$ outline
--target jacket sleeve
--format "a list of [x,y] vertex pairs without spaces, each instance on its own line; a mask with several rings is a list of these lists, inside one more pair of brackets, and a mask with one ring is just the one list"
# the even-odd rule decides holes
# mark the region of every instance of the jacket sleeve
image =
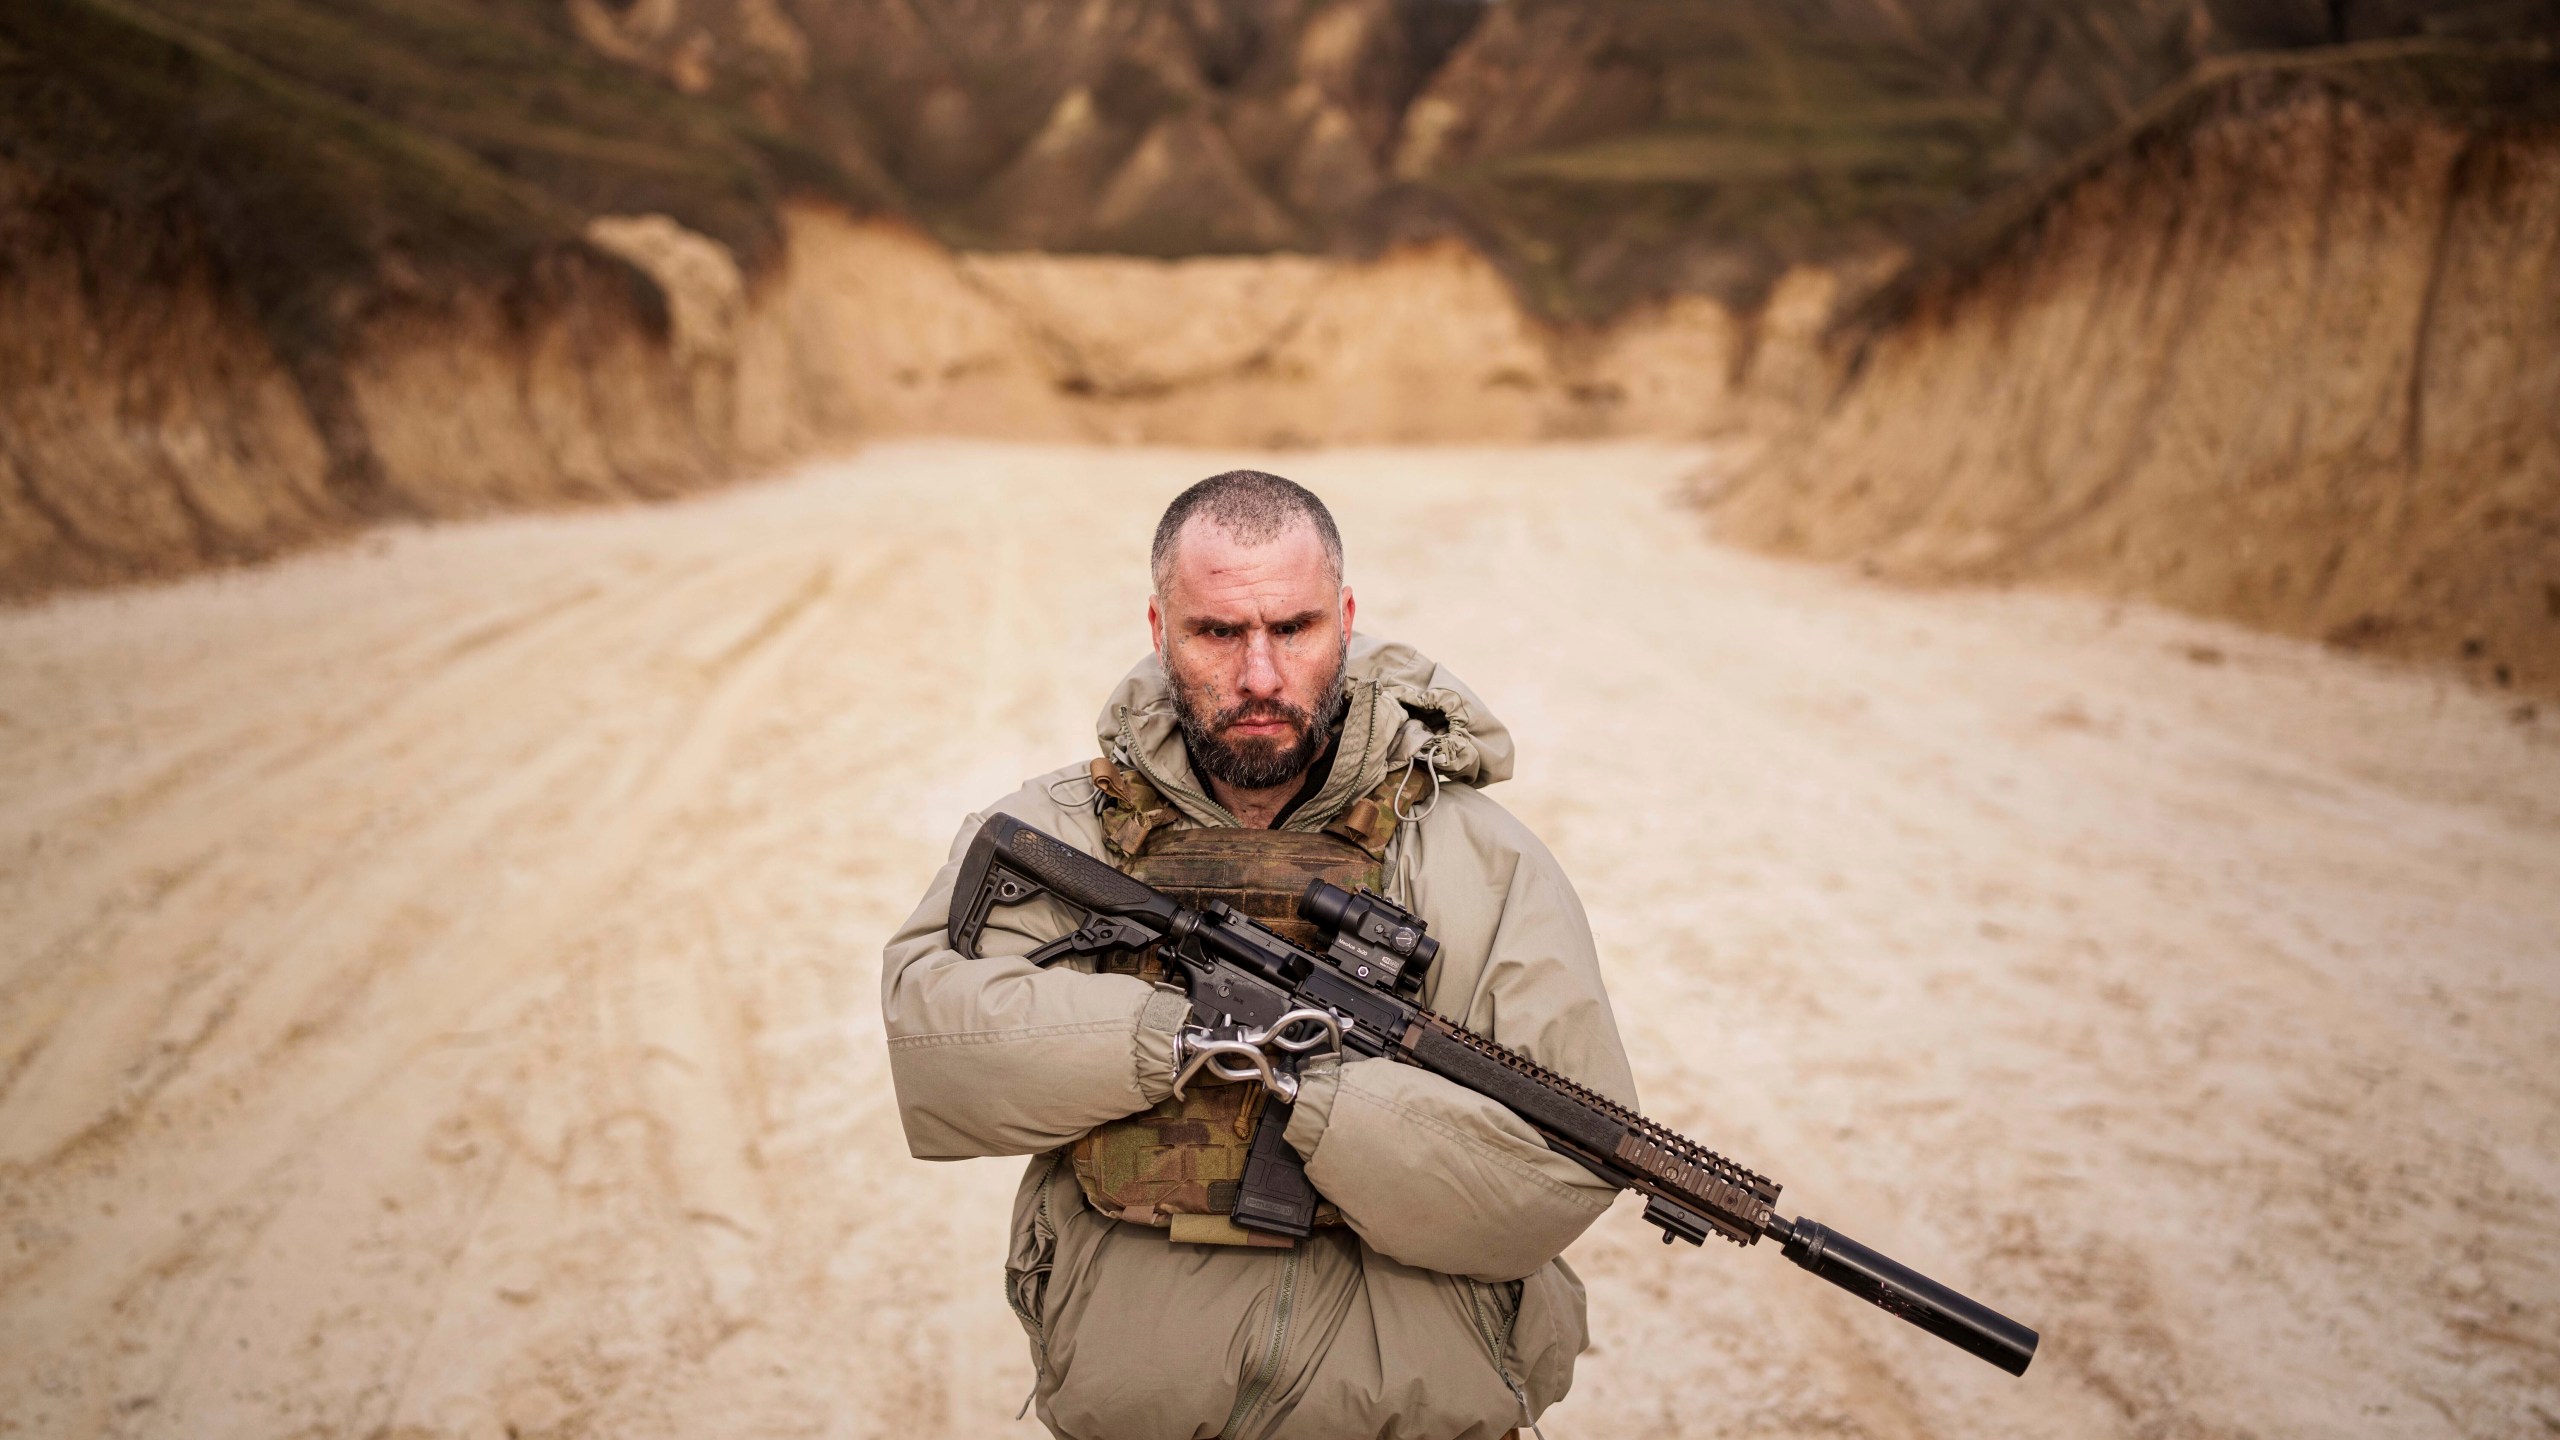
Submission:
[[[1617,1192],[1574,1162],[1550,1150],[1528,1124],[1506,1108],[1427,1071],[1387,1060],[1363,1059],[1309,1065],[1286,1137],[1306,1160],[1310,1179],[1372,1248],[1404,1264],[1496,1282],[1525,1277],[1556,1257],[1609,1206]],[[1634,1104],[1633,1084],[1599,976],[1596,954],[1582,908],[1556,862],[1526,831],[1503,815],[1499,831],[1466,836],[1472,874],[1459,881],[1490,888],[1500,901],[1473,994],[1434,994],[1444,1013],[1622,1103]]]
[[[1068,1143],[1100,1124],[1149,1108],[1171,1093],[1173,1036],[1188,1008],[1180,995],[1125,976],[1033,967],[1019,957],[1072,927],[1069,911],[1049,900],[996,910],[984,934],[981,959],[965,958],[949,946],[944,927],[961,860],[983,819],[972,814],[919,906],[886,945],[881,1000],[893,1083],[910,1152],[926,1160],[1037,1153]],[[1090,836],[1046,802],[1036,783],[994,807],[1090,849]]]

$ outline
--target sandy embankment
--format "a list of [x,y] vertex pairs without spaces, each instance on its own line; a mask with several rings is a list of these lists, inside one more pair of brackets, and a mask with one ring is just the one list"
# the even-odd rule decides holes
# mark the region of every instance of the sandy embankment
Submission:
[[[1012,1163],[924,1166],[903,1155],[876,1029],[876,954],[969,807],[1085,750],[1097,695],[1136,651],[1147,523],[1171,487],[1236,455],[917,444],[681,505],[382,535],[270,569],[0,615],[0,1294],[0,1433],[34,1436],[970,1436],[1007,1433],[1030,1363],[996,1283]],[[1339,504],[1368,623],[1443,655],[1516,725],[1523,767],[1502,797],[1557,850],[1588,901],[1648,1109],[1782,1178],[1791,1203],[2041,1325],[2046,1351],[2014,1382],[1755,1252],[1663,1250],[1624,1204],[1576,1247],[1599,1343],[1547,1435],[2518,1435],[2560,1418],[2560,1063],[2560,747],[2478,694],[2279,640],[2080,598],[1899,593],[1706,545],[1678,494],[1699,449],[1624,447],[1281,456]]]
[[1708,435],[1797,400],[1830,287],[1818,272],[1791,278],[1775,326],[1746,327],[1716,302],[1693,297],[1638,311],[1603,331],[1565,333],[1531,319],[1487,261],[1456,244],[1395,251],[1372,263],[1286,256],[1164,261],[1027,254],[959,257],[908,227],[805,206],[787,211],[779,261],[749,276],[723,246],[659,216],[606,217],[589,225],[586,248],[549,255],[505,287],[436,296],[393,289],[353,320],[337,350],[290,361],[180,236],[22,214],[0,175],[0,477],[0,598],[258,559],[383,518],[445,517],[677,494],[857,441],[904,435],[1270,446]]
[[2308,58],[2258,58],[2214,68],[2017,206],[1947,273],[1916,275],[1865,341],[1853,382],[1819,422],[1768,449],[1768,463],[1719,495],[1718,523],[1730,537],[1919,581],[2055,583],[2148,599],[2343,646],[2453,665],[2481,684],[2560,695],[2560,277],[2551,246],[2560,226],[2560,79],[2548,60],[2490,61],[2444,46],[2385,45]]

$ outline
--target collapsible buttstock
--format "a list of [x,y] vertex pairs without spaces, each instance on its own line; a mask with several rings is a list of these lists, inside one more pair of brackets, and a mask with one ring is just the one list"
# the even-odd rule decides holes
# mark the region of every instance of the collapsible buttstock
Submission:
[[1163,924],[1173,919],[1175,904],[1143,883],[1011,816],[996,814],[987,819],[965,853],[947,917],[947,931],[954,948],[973,958],[991,908],[1019,903],[1045,891],[1083,910],[1111,916],[1144,917]]
[[991,838],[996,852],[1006,864],[1063,898],[1086,909],[1113,915],[1151,915],[1168,920],[1175,907],[1172,902],[1146,885],[1058,839],[1007,816],[996,815],[982,829],[981,838]]

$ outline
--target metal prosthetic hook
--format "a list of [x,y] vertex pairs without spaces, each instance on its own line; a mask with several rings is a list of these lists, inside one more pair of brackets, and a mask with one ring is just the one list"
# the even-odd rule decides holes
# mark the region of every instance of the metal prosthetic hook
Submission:
[[1310,1008],[1291,1010],[1261,1030],[1241,1029],[1225,1034],[1202,1027],[1190,1027],[1176,1034],[1174,1056],[1177,1072],[1172,1093],[1177,1099],[1202,1068],[1229,1082],[1257,1081],[1280,1100],[1295,1103],[1299,1089],[1296,1075],[1273,1066],[1271,1050],[1301,1055],[1325,1046],[1340,1052],[1342,1023],[1331,1013]]
[[1205,1068],[1228,1080],[1259,1080],[1272,1093],[1293,1103],[1297,1090],[1296,1077],[1272,1068],[1269,1057],[1260,1047],[1237,1040],[1190,1036],[1187,1032],[1177,1046],[1177,1055],[1187,1057],[1176,1077],[1173,1095],[1179,1099],[1192,1078]]
[[[1303,1054],[1322,1047],[1340,1051],[1343,1025],[1338,1017],[1324,1010],[1302,1007],[1288,1011],[1261,1032],[1249,1032],[1240,1038],[1259,1045],[1271,1045],[1288,1052]],[[1301,1025],[1310,1027],[1308,1033],[1294,1036],[1290,1033]]]

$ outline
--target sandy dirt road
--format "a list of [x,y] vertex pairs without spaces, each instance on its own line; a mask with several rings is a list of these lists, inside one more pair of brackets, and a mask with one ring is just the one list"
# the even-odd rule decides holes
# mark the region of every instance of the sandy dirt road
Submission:
[[[1174,487],[1237,456],[905,445],[683,506],[400,533],[269,570],[0,616],[0,1433],[41,1437],[1010,1435],[1031,1366],[997,1284],[1012,1161],[931,1167],[903,1154],[876,1023],[877,944],[920,891],[963,812],[1088,749],[1093,708],[1140,646],[1144,533]],[[1414,640],[1464,674],[1520,732],[1521,776],[1496,792],[1555,847],[1588,901],[1648,1110],[1785,1181],[1792,1204],[2042,1326],[2044,1355],[2015,1382],[1792,1270],[1767,1249],[1665,1252],[1624,1201],[1571,1254],[1590,1285],[1597,1346],[1547,1436],[2521,1436],[2560,1428],[2560,727],[2489,698],[2281,642],[2067,597],[1903,594],[1714,547],[1674,496],[1702,450],[1616,447],[1282,456],[1340,507],[1368,628]]]

